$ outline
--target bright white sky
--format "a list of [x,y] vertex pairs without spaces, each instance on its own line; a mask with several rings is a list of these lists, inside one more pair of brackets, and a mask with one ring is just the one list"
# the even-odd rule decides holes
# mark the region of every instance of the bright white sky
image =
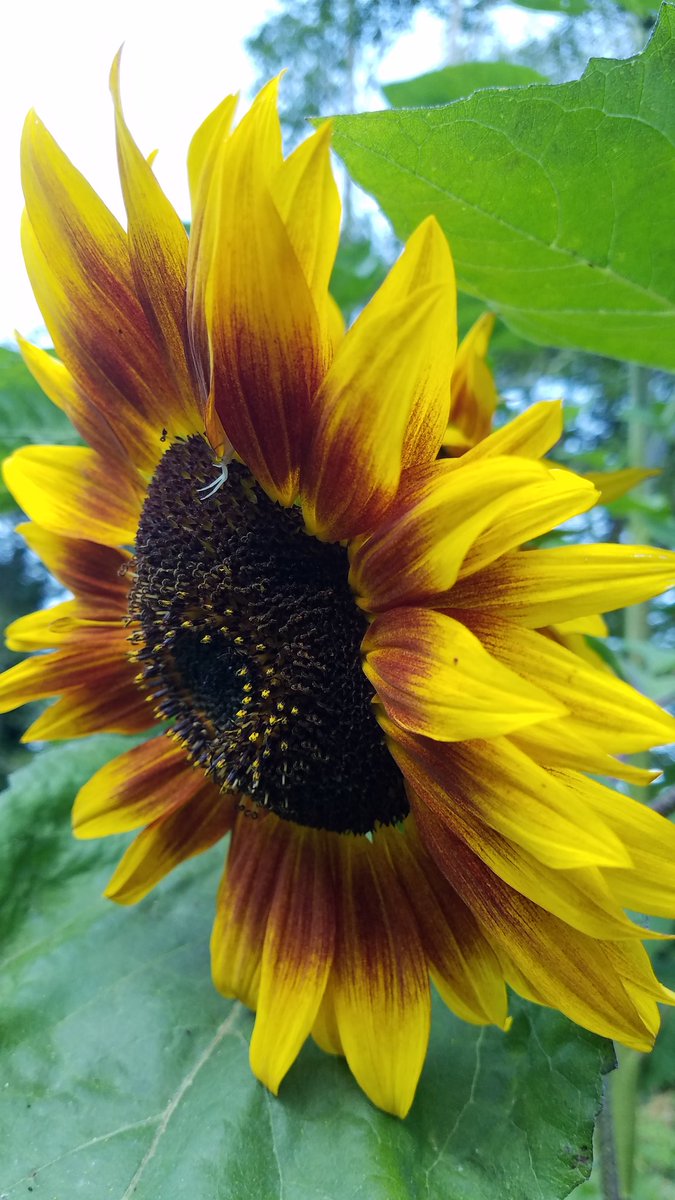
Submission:
[[[19,141],[25,113],[33,106],[62,147],[118,216],[123,214],[116,168],[111,99],[108,90],[108,72],[116,49],[125,42],[121,87],[127,121],[144,153],[159,147],[155,170],[182,217],[189,216],[185,167],[187,145],[194,129],[227,92],[240,90],[247,97],[254,82],[254,70],[242,43],[277,6],[275,0],[154,0],[31,0],[30,5],[4,0],[2,17],[3,63],[0,73],[0,161],[3,165],[3,182],[0,188],[0,342],[10,340],[15,327],[27,337],[42,324],[24,270],[19,244],[19,222],[23,204],[19,176]],[[382,78],[404,78],[441,65],[443,52],[442,27],[437,20],[422,12],[412,32],[399,41],[382,65]],[[518,41],[517,25],[528,18],[521,10],[511,10],[510,32]]]

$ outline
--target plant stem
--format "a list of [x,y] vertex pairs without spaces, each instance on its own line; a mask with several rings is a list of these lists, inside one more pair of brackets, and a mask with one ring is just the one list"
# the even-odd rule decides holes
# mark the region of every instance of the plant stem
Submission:
[[612,1076],[611,1084],[616,1158],[618,1165],[618,1172],[623,1193],[627,1197],[631,1197],[634,1181],[634,1167],[636,1140],[636,1122],[638,1082],[644,1056],[637,1051],[617,1046],[618,1069]]
[[600,1182],[603,1200],[622,1200],[617,1159],[612,1107],[612,1094],[611,1077],[607,1077],[605,1081],[603,1103],[597,1121],[596,1132],[600,1161]]

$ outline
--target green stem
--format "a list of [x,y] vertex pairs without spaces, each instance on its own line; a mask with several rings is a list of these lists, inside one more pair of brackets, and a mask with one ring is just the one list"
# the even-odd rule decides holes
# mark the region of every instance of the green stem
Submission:
[[599,1114],[596,1126],[596,1137],[600,1161],[600,1182],[602,1194],[602,1200],[622,1200],[617,1159],[617,1153],[613,1115],[611,1076],[605,1080],[603,1104]]
[[618,1070],[613,1074],[611,1082],[615,1145],[619,1176],[623,1193],[628,1199],[632,1194],[634,1179],[634,1170],[636,1139],[636,1121],[639,1077],[644,1056],[637,1051],[617,1046]]

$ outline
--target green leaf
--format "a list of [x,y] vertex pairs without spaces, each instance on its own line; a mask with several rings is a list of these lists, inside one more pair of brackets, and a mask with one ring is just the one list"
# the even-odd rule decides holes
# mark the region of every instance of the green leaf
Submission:
[[589,1174],[593,1120],[600,1098],[601,1072],[611,1066],[609,1044],[546,1010],[515,1003],[515,1023],[509,1034],[466,1026],[437,1005],[429,1058],[410,1118],[403,1123],[372,1108],[341,1062],[308,1045],[274,1100],[252,1077],[247,1060],[252,1014],[217,995],[209,979],[208,938],[223,851],[221,846],[188,863],[136,909],[116,907],[99,896],[120,850],[114,839],[76,844],[71,838],[67,813],[75,790],[108,755],[129,744],[129,739],[101,737],[42,752],[15,776],[0,805],[0,854],[11,905],[2,977],[3,1087],[0,1091],[0,1177],[3,1200],[24,1200],[29,1187],[50,1200],[69,1200],[76,1195],[134,1200],[251,1200],[317,1200],[496,1200],[557,1200]]
[[[34,380],[19,354],[4,347],[0,347],[0,461],[20,446],[28,443],[51,444],[78,444],[81,440],[63,412],[48,399]],[[0,511],[6,511],[16,506],[0,477]]]
[[580,15],[588,10],[589,6],[588,0],[511,0],[511,2],[521,7],[533,10],[545,12],[555,12],[570,16]]
[[382,89],[389,103],[395,107],[413,107],[445,104],[467,96],[479,89],[520,85],[546,81],[545,77],[530,67],[502,61],[476,62],[447,67],[421,75],[416,78],[384,85]]
[[334,117],[334,144],[356,181],[375,196],[401,237],[406,237],[429,213],[435,213],[451,241],[460,287],[499,311],[513,330],[536,342],[573,347],[675,369],[675,223],[672,210],[675,191],[675,6],[666,4],[654,36],[643,53],[627,61],[592,60],[582,79],[568,84],[484,91],[444,107]]

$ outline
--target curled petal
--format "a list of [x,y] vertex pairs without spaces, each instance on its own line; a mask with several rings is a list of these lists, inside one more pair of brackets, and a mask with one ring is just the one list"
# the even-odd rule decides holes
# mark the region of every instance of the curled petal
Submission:
[[564,714],[564,706],[518,674],[516,669],[504,668],[466,627],[450,617],[428,609],[398,608],[378,616],[369,627],[362,645],[365,671],[390,717],[409,730],[443,741],[494,737],[540,720]]
[[591,486],[564,472],[550,472],[542,464],[523,458],[501,457],[456,467],[450,460],[407,472],[389,516],[373,534],[350,548],[350,581],[363,607],[375,612],[396,605],[435,601],[447,607],[458,575],[473,574],[504,552],[504,548],[525,541],[589,506],[595,494]]

